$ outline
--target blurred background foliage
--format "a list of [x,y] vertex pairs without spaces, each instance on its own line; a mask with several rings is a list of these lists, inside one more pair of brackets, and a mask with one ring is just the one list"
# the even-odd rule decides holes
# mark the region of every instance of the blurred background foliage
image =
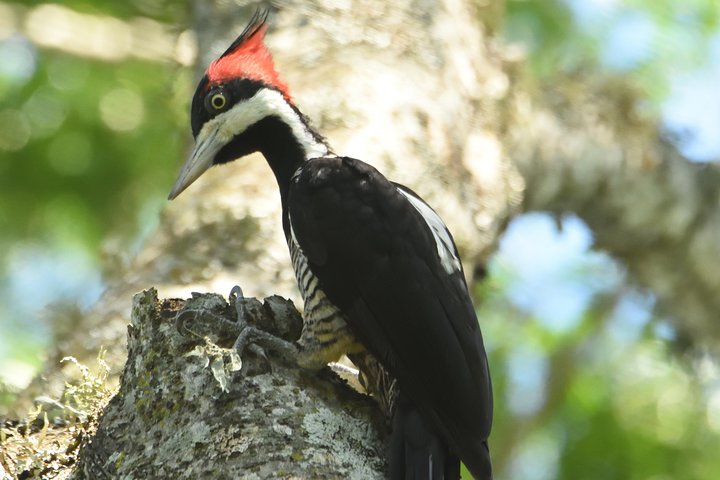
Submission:
[[[192,61],[191,36],[185,32],[189,5],[182,1],[137,1],[123,2],[69,1],[60,6],[40,2],[0,3],[0,225],[0,361],[3,365],[1,378],[8,388],[21,387],[40,364],[49,329],[42,321],[49,304],[74,302],[83,307],[93,302],[102,290],[103,274],[112,275],[110,269],[136,248],[154,224],[188,139],[187,106],[193,75],[188,66]],[[119,256],[114,262],[102,257]]]
[[[135,0],[124,2],[80,0],[53,5],[38,1],[0,4],[0,366],[0,411],[40,366],[51,327],[42,321],[53,301],[88,306],[98,297],[114,266],[131,256],[154,225],[189,140],[187,110],[194,82],[194,54],[188,3],[169,0]],[[540,212],[521,216],[511,224],[490,264],[490,280],[477,287],[478,303],[494,376],[497,411],[492,443],[498,479],[708,479],[720,477],[720,375],[716,359],[701,352],[681,353],[673,349],[674,332],[668,323],[652,314],[653,296],[630,285],[620,265],[592,247],[592,232],[576,217],[554,219]],[[645,92],[644,104],[692,161],[712,161],[720,158],[720,4],[715,0],[507,0],[504,39],[526,48],[531,71],[540,83],[579,72],[621,77]]]

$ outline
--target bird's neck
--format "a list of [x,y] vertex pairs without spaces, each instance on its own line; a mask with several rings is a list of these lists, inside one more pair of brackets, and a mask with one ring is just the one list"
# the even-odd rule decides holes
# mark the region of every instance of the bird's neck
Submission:
[[267,117],[253,126],[256,132],[260,152],[264,155],[278,182],[283,208],[285,208],[291,179],[295,172],[306,162],[312,159],[328,155],[331,151],[322,137],[312,130],[307,121],[297,110],[292,108],[292,112],[283,112],[284,114]]

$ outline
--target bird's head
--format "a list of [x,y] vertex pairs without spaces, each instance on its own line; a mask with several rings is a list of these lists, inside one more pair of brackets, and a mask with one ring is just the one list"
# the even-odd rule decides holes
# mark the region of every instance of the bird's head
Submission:
[[262,129],[262,121],[271,118],[280,121],[289,128],[296,140],[305,151],[312,152],[318,142],[293,104],[286,84],[281,81],[275,69],[271,55],[264,43],[264,36],[267,29],[267,12],[258,11],[240,35],[219,58],[210,64],[199,84],[192,100],[191,111],[191,125],[195,143],[193,150],[181,170],[168,199],[173,199],[204,173],[211,166],[228,162],[262,149],[263,144],[272,141]]

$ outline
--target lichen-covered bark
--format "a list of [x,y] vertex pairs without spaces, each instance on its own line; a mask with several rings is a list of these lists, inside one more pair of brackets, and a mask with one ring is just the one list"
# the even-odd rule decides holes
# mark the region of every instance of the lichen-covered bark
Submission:
[[[219,316],[232,321],[232,310],[222,297],[213,294],[196,295],[188,301],[158,301],[155,289],[136,294],[128,336],[128,359],[123,370],[119,391],[106,407],[93,438],[82,449],[74,478],[238,478],[350,478],[361,479],[384,478],[384,422],[372,400],[356,392],[329,370],[318,373],[305,372],[294,367],[247,356],[244,366],[232,347],[234,333]],[[287,319],[272,314],[283,310],[284,302],[276,298],[266,299],[264,306],[252,298],[247,310],[252,323],[264,322],[271,329]],[[182,322],[174,320],[180,308],[198,309],[198,314]],[[285,329],[296,336],[298,328]],[[296,315],[294,308],[284,308]]]

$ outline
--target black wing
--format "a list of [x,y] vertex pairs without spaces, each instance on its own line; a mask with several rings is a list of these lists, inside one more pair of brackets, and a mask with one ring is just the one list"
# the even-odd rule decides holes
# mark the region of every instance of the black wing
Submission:
[[407,190],[403,193],[374,168],[358,160],[347,158],[322,158],[309,161],[294,177],[290,186],[288,206],[292,232],[308,259],[309,266],[327,295],[346,315],[351,328],[358,338],[398,380],[400,387],[417,406],[425,419],[435,428],[476,477],[489,478],[490,463],[486,440],[490,432],[492,413],[492,392],[483,341],[461,269],[449,273],[448,266],[443,264],[432,229],[408,197],[413,194]]

